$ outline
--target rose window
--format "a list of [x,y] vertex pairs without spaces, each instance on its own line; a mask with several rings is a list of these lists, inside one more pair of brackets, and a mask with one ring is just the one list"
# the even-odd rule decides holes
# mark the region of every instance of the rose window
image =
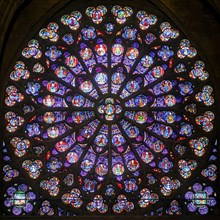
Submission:
[[5,124],[3,155],[4,167],[4,180],[11,186],[4,189],[4,212],[8,215],[54,215],[113,214],[170,215],[186,213],[208,214],[216,207],[216,193],[212,185],[216,180],[217,164],[217,152],[215,142],[215,106],[214,93],[208,68],[199,55],[195,46],[173,22],[160,11],[151,6],[145,9],[128,6],[111,5],[107,0],[106,5],[89,6],[85,9],[77,9],[77,5],[71,4],[56,15],[35,34],[26,44],[12,68],[5,92],[5,104],[4,108]]

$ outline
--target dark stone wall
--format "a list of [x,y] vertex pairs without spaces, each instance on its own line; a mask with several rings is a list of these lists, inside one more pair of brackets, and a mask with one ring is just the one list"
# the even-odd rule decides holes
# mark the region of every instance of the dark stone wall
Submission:
[[18,0],[14,1],[8,0],[10,1],[4,0],[0,0],[0,31],[1,29],[0,38],[0,47],[1,49],[3,45],[2,45],[9,26],[12,18],[19,7],[25,0]]
[[218,14],[220,4],[220,0],[212,1],[216,5],[209,4],[209,1],[189,0],[182,0],[178,1],[174,0],[161,0],[162,3],[167,6],[167,7],[182,24],[192,37],[199,46],[207,58],[210,64],[214,74],[218,80],[218,83],[220,83],[220,64],[219,60],[220,48],[220,14]]

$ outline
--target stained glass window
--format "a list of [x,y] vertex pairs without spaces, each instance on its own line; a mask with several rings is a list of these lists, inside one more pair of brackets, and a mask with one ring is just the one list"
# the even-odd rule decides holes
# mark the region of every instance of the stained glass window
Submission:
[[4,109],[5,122],[4,141],[2,152],[3,156],[4,206],[4,215],[66,216],[95,214],[104,215],[130,214],[148,215],[178,215],[197,214],[202,215],[214,213],[217,201],[216,187],[217,171],[217,147],[215,127],[215,105],[214,94],[209,71],[194,45],[176,25],[158,9],[149,6],[146,10],[127,5],[120,6],[108,4],[79,8],[71,4],[60,11],[28,41],[10,72],[8,83],[5,90]]

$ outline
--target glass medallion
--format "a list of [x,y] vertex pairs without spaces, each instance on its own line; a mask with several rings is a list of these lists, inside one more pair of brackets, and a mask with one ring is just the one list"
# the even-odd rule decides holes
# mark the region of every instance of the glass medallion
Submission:
[[120,44],[114,44],[112,47],[112,53],[117,56],[118,56],[122,55],[124,51],[124,47]]

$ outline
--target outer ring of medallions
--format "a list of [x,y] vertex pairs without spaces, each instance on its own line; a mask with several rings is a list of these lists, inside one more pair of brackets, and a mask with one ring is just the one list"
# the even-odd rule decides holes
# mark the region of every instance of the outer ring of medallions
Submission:
[[[107,125],[114,124],[122,119],[122,118],[124,114],[124,110],[125,106],[124,107],[124,102],[120,97],[118,94],[111,94],[107,93],[102,95],[95,101],[95,105],[94,110],[96,118],[97,118],[104,124],[109,124]],[[122,109],[122,112],[118,114],[118,117],[111,121],[109,121],[101,117],[100,113],[98,111],[98,106],[99,106],[101,101],[107,98],[113,98],[115,100],[117,99],[119,102]]]

